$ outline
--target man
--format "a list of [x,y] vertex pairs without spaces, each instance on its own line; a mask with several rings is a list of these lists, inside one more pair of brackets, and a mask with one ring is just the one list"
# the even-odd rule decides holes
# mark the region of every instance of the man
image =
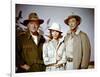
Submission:
[[16,68],[17,66],[16,72],[34,72],[45,71],[45,66],[43,60],[42,54],[42,50],[43,44],[45,41],[44,37],[38,33],[38,30],[40,26],[40,23],[41,25],[44,21],[43,19],[39,19],[38,15],[35,13],[30,13],[28,19],[26,20],[24,20],[23,24],[27,26],[28,28],[29,29],[25,32],[20,34],[16,37]]
[[80,25],[81,19],[79,16],[75,15],[72,15],[70,16],[66,19],[64,20],[65,24],[67,24],[69,26],[70,30],[68,31],[66,37],[65,35],[65,40],[64,40],[66,47],[66,55],[67,59],[66,66],[66,70],[71,69],[84,69],[88,68],[88,66],[90,59],[90,53],[91,51],[90,42],[86,33],[82,32],[78,27]]

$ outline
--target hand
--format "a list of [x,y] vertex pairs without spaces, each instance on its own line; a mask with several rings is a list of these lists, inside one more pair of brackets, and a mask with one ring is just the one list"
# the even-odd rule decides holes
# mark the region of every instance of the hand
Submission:
[[55,67],[59,67],[59,64],[56,64]]
[[26,64],[22,65],[21,64],[21,68],[26,69],[24,70],[29,70],[30,68],[30,66]]
[[59,56],[56,61],[56,65],[61,59]]
[[58,64],[53,64],[53,66],[58,67]]
[[62,64],[57,64],[54,66],[58,67],[62,66]]
[[60,61],[62,57],[58,55],[57,54],[56,58],[59,62]]

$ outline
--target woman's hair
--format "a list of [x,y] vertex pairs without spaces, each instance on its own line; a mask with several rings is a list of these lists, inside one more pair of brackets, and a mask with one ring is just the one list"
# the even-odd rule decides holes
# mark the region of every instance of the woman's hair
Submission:
[[[52,41],[53,37],[52,34],[52,30],[49,30],[50,34],[49,37]],[[62,32],[57,31],[59,32],[59,34],[58,38],[62,38],[62,34],[61,36]]]

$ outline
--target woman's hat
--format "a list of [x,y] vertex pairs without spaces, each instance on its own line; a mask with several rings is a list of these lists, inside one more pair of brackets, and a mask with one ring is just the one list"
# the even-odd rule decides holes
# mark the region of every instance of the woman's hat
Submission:
[[61,28],[59,24],[54,22],[53,24],[52,22],[52,24],[48,30],[54,30],[58,31],[62,33]]
[[41,24],[45,21],[43,19],[39,19],[38,15],[36,14],[38,13],[32,12],[34,13],[30,13],[28,19],[23,21],[23,25],[27,26],[27,24],[31,21],[36,21],[37,22],[38,20],[39,24]]

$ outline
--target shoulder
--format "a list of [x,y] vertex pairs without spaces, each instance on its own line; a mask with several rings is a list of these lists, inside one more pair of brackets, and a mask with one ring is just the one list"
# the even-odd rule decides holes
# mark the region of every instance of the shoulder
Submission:
[[52,43],[51,39],[50,41],[46,41],[43,45],[47,47],[52,44]]
[[48,48],[48,44],[50,43],[46,42],[43,44],[43,50],[47,49]]
[[80,33],[79,33],[81,37],[88,37],[87,33],[83,32],[84,31],[80,31]]
[[22,32],[18,34],[17,33],[16,37],[19,38],[26,36],[26,32]]
[[18,35],[20,36],[16,36],[16,41],[21,42],[26,42],[27,41],[29,37],[28,38],[27,32],[23,32]]
[[40,38],[45,40],[44,36],[42,35],[40,35]]
[[80,36],[82,41],[84,41],[89,42],[89,38],[87,34],[84,32],[80,32]]
[[41,43],[45,43],[46,40],[45,39],[43,35],[39,35],[39,40],[40,38]]
[[70,35],[71,34],[66,33],[66,35],[64,37],[64,42],[65,42],[69,39]]

